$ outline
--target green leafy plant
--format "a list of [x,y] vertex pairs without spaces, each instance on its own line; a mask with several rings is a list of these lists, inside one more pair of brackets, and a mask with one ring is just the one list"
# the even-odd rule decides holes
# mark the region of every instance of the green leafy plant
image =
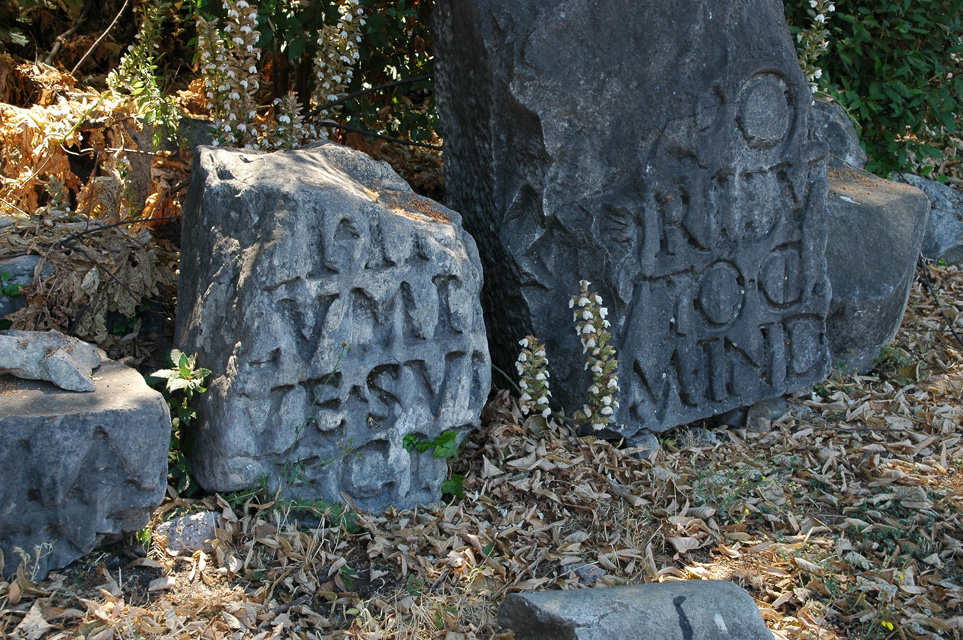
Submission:
[[[416,450],[421,453],[425,453],[431,450],[434,458],[456,460],[458,455],[457,431],[447,431],[430,440],[425,439],[416,434],[408,434],[403,440],[403,447],[408,451]],[[442,492],[453,495],[459,498],[464,498],[463,482],[465,477],[453,473],[449,478],[442,482],[441,487]]]
[[346,564],[340,567],[339,573],[342,582],[347,591],[354,591],[354,580],[359,577],[359,573],[348,565]]
[[172,349],[169,355],[169,363],[172,368],[155,371],[148,378],[148,382],[155,386],[163,385],[162,390],[171,412],[172,429],[170,448],[168,458],[169,479],[180,495],[190,496],[198,490],[191,476],[191,464],[187,456],[193,440],[184,432],[196,417],[196,410],[192,404],[195,394],[205,393],[204,380],[211,374],[210,370],[196,367],[196,356],[188,356],[177,349]]
[[[248,145],[259,148],[283,148],[290,143],[279,135],[288,123],[280,120],[281,108],[274,108],[274,119],[261,124],[256,142],[250,136],[255,118],[249,108],[239,108],[239,102],[254,104],[247,97],[258,83],[270,88],[271,101],[283,100],[292,91],[301,103],[300,113],[316,110],[297,132],[301,142],[325,135],[315,125],[323,118],[336,118],[348,127],[377,130],[393,136],[430,140],[437,125],[431,82],[432,58],[428,25],[434,2],[423,0],[327,0],[307,3],[290,0],[227,0],[194,0],[188,5],[192,21],[197,24],[197,64],[208,82],[204,92],[219,123],[217,142],[230,145]],[[403,82],[340,105],[319,109],[330,101],[416,76],[417,82]],[[288,103],[284,115],[300,112]],[[262,92],[257,93],[262,107],[266,101]],[[263,119],[264,108],[258,110],[257,120]],[[248,61],[236,61],[247,52]],[[248,86],[240,86],[241,78],[248,80]]]
[[[824,73],[816,80],[821,90],[833,96],[860,123],[863,142],[870,159],[867,169],[884,175],[892,170],[918,170],[925,174],[929,168],[920,166],[928,157],[940,158],[946,149],[955,149],[953,141],[959,125],[957,115],[963,111],[963,13],[963,0],[854,0],[839,4],[831,22],[825,23],[829,52],[820,58]],[[789,21],[797,27],[810,21],[811,0],[796,0],[785,5]]]
[[172,11],[172,5],[164,0],[151,0],[142,6],[142,22],[135,41],[122,58],[118,67],[107,76],[108,85],[115,93],[129,95],[135,99],[138,109],[146,122],[156,128],[153,137],[154,146],[159,146],[165,134],[169,139],[177,139],[180,112],[171,97],[163,92],[157,77],[161,35],[165,21]]
[[145,528],[137,531],[136,534],[136,538],[139,544],[146,549],[148,549],[152,542],[152,534],[149,528]]
[[404,438],[403,443],[405,450],[410,451],[416,448],[421,454],[433,449],[433,458],[449,459],[453,459],[457,458],[457,432],[453,431],[449,431],[443,433],[431,440],[427,440],[422,438],[416,434],[409,434]]
[[412,573],[407,576],[405,587],[405,590],[410,596],[415,597],[421,595],[425,588],[425,582],[424,578]]
[[817,80],[822,77],[823,73],[818,60],[827,52],[829,32],[825,27],[835,9],[835,0],[808,0],[809,7],[805,10],[811,19],[806,27],[798,27],[792,30],[797,42],[797,49],[801,66],[809,82],[811,90],[815,93],[818,87]]
[[707,468],[699,471],[693,484],[693,503],[697,506],[706,506],[714,508],[720,522],[742,522],[750,512],[747,506],[749,499],[755,496],[761,496],[761,491],[779,485],[779,479],[772,476],[773,469],[753,464],[749,465],[717,469]]
[[24,291],[24,286],[13,282],[14,275],[7,272],[0,272],[0,293],[5,296],[10,297],[17,297],[23,295]]

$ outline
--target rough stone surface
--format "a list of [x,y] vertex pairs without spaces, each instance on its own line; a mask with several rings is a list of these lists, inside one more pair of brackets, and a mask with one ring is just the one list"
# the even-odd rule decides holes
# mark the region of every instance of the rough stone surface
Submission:
[[54,330],[43,332],[7,330],[0,332],[0,372],[6,372],[19,378],[50,381],[62,389],[73,391],[93,392],[96,388],[91,376],[92,371],[102,363],[99,350],[94,346]]
[[590,382],[567,303],[585,277],[607,304],[620,364],[620,407],[613,419],[626,436],[642,427],[657,432],[818,382],[830,371],[824,321],[831,293],[825,269],[826,215],[825,145],[809,139],[810,91],[801,72],[780,4],[771,0],[639,2],[626,12],[624,2],[557,0],[439,0],[434,11],[437,98],[443,125],[448,203],[463,214],[485,260],[486,286],[483,296],[495,364],[511,372],[519,339],[531,332],[545,341],[551,365],[553,398],[568,411],[581,407]]
[[860,143],[854,124],[842,106],[833,101],[815,100],[812,111],[811,129],[815,138],[826,144],[829,152],[828,159],[829,166],[838,168],[842,167],[862,169],[866,165],[868,158]]
[[901,178],[909,184],[923,191],[931,203],[931,210],[927,229],[921,249],[924,257],[935,260],[943,259],[948,263],[963,263],[963,193],[946,185],[911,174],[901,174]]
[[860,170],[830,170],[830,234],[826,253],[833,292],[827,326],[834,366],[849,372],[864,372],[873,368],[881,348],[892,341],[900,325],[911,289],[920,248],[927,226],[929,207],[925,194],[914,187],[886,180]]
[[[40,256],[32,255],[25,255],[12,258],[0,259],[0,274],[9,275],[9,284],[26,286],[33,282],[36,268],[40,260]],[[16,296],[9,296],[0,292],[0,318],[18,310],[26,305],[26,297],[22,295]],[[48,277],[53,271],[52,265],[46,263],[39,274],[40,279]]]
[[576,576],[580,585],[589,587],[593,586],[603,577],[608,574],[606,570],[596,565],[592,564],[581,563],[579,564],[565,566],[563,570],[566,575],[572,575]]
[[0,375],[0,549],[5,560],[4,577],[15,572],[20,562],[15,550],[18,546],[33,557],[28,567],[37,579],[93,550],[100,541],[140,530],[163,499],[167,484],[167,457],[171,426],[168,408],[161,394],[149,388],[138,371],[106,359],[95,374],[96,392],[89,394],[69,394],[43,381],[24,380],[8,375]]
[[[196,158],[184,214],[176,341],[187,353],[196,353],[199,365],[212,370],[208,392],[198,399],[200,422],[192,454],[196,478],[209,491],[230,491],[255,486],[262,475],[290,496],[341,501],[343,492],[357,507],[375,512],[391,505],[404,508],[438,499],[447,468],[445,460],[402,447],[406,435],[429,441],[451,429],[463,434],[476,425],[490,386],[490,363],[480,302],[481,268],[474,242],[462,228],[460,215],[414,193],[386,164],[331,142],[295,151],[269,154],[202,148]],[[305,467],[297,478],[284,478],[284,467],[302,461]],[[338,364],[343,343],[350,346]]]
[[516,640],[611,640],[615,639],[656,640],[772,640],[773,636],[766,626],[753,599],[745,590],[730,582],[706,580],[695,580],[622,587],[528,593],[509,594],[499,609],[498,624],[514,631]]
[[641,459],[647,459],[657,453],[661,448],[661,444],[657,436],[647,430],[643,429],[638,431],[625,440],[625,447],[632,448],[639,450],[634,454]]
[[180,553],[184,552],[189,555],[198,550],[213,554],[214,550],[211,542],[215,539],[217,519],[217,513],[210,511],[205,511],[172,519],[157,526],[155,533],[166,538],[168,551]]

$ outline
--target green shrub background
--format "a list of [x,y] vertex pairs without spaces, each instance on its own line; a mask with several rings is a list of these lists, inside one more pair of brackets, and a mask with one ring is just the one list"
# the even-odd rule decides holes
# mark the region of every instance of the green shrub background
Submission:
[[[829,50],[821,60],[823,75],[818,81],[820,89],[840,102],[858,123],[865,148],[870,158],[868,169],[883,176],[896,169],[920,169],[927,174],[927,168],[915,166],[927,158],[940,157],[947,148],[953,146],[963,94],[963,20],[961,16],[962,0],[837,0],[835,12],[827,25],[830,36]],[[794,34],[808,23],[809,0],[789,0],[785,5]]]

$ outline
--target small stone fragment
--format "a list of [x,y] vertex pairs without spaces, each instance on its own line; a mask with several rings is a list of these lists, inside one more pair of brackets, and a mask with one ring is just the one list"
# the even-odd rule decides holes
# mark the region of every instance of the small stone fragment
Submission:
[[816,99],[812,106],[812,112],[811,131],[816,139],[826,144],[829,152],[828,163],[830,167],[843,167],[861,169],[865,166],[868,158],[860,143],[854,124],[844,108],[838,102]]
[[54,330],[42,332],[6,330],[0,332],[0,370],[23,379],[44,380],[52,382],[60,388],[71,391],[92,392],[96,389],[90,373],[101,364],[101,355],[97,348],[87,343]]
[[209,553],[213,553],[214,549],[211,543],[216,534],[217,514],[212,511],[205,511],[172,519],[157,526],[155,534],[166,537],[168,551],[192,553],[199,550]]
[[753,599],[745,590],[730,582],[711,580],[686,580],[680,581],[621,587],[509,594],[499,609],[498,624],[515,632],[515,640],[609,640],[625,638],[636,640],[772,640],[773,635],[767,628]]
[[626,439],[625,446],[628,448],[633,448],[637,449],[635,456],[641,459],[647,459],[654,455],[660,450],[661,446],[658,437],[654,434],[646,430],[641,430]]
[[[0,274],[4,277],[4,285],[17,285],[26,286],[34,282],[34,276],[40,257],[32,254],[10,258],[0,259]],[[16,311],[26,305],[26,295],[8,295],[0,291],[0,318]],[[40,280],[50,276],[55,269],[49,263],[44,265],[39,276]],[[13,224],[12,220],[5,216],[0,221],[0,228],[4,227],[3,223]]]
[[746,426],[749,430],[763,433],[770,432],[772,423],[771,416],[771,409],[764,403],[760,402],[753,405],[749,408],[746,418]]
[[568,573],[573,573],[578,577],[578,581],[581,586],[592,587],[603,577],[607,575],[607,571],[596,565],[582,563],[568,567]]
[[930,201],[931,211],[921,250],[924,257],[933,260],[942,260],[951,264],[963,263],[963,192],[938,182],[910,174],[903,173],[900,177],[909,184],[923,191]]

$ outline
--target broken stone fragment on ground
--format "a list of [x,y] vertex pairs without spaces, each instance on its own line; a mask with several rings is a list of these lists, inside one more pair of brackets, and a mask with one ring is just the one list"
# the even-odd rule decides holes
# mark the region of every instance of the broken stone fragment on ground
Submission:
[[834,366],[847,373],[867,372],[874,367],[881,349],[892,341],[898,331],[914,281],[916,266],[930,213],[928,200],[922,191],[909,185],[886,180],[858,169],[830,169],[829,225],[830,231],[826,252],[829,275],[832,285],[832,299],[827,320],[827,331]]
[[930,201],[931,209],[929,221],[921,252],[925,258],[944,261],[951,264],[963,263],[963,193],[947,185],[911,174],[904,173],[899,176],[906,182],[922,190]]
[[683,580],[651,584],[606,588],[509,594],[499,609],[498,622],[515,633],[516,640],[609,640],[618,639],[649,640],[772,640],[772,634],[767,628],[752,596],[742,588],[732,583],[718,580]]
[[214,549],[212,543],[216,536],[217,513],[212,511],[205,511],[174,518],[157,526],[155,533],[166,538],[166,547],[168,551],[179,553],[184,552],[189,555],[198,550],[213,553]]
[[95,386],[90,373],[101,364],[100,351],[92,345],[54,330],[43,332],[6,330],[0,332],[0,374],[4,371],[14,376],[25,379],[50,381],[62,389],[73,391],[94,392]]
[[48,383],[0,374],[0,551],[5,561],[2,574],[7,577],[16,571],[22,560],[18,548],[26,555],[26,574],[36,580],[93,550],[100,543],[143,528],[165,495],[167,484],[167,462],[171,425],[169,409],[161,394],[149,388],[138,371],[106,359],[99,368],[94,393],[75,394],[51,387]]

